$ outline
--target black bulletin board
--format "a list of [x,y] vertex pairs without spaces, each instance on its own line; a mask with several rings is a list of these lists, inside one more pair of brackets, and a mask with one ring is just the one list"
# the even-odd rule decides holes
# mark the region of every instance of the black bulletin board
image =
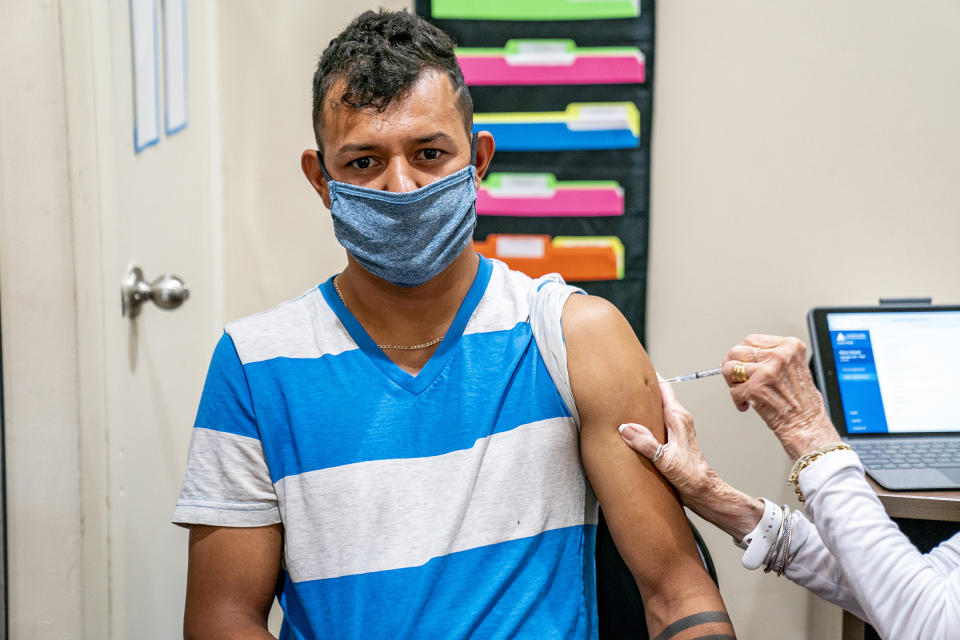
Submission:
[[633,102],[640,113],[639,145],[630,149],[562,150],[556,151],[496,151],[489,173],[534,171],[553,173],[558,180],[615,180],[624,188],[624,215],[607,217],[535,217],[479,216],[474,240],[482,241],[490,234],[548,234],[552,236],[617,236],[624,246],[622,279],[572,281],[588,292],[609,299],[623,312],[642,342],[644,337],[649,218],[650,136],[652,121],[654,62],[654,1],[642,0],[639,17],[632,18],[540,21],[432,19],[431,0],[415,0],[415,11],[452,36],[458,47],[502,47],[510,39],[573,39],[578,47],[638,47],[644,56],[645,78],[643,83],[516,86],[470,86],[475,113],[562,111],[570,103]]

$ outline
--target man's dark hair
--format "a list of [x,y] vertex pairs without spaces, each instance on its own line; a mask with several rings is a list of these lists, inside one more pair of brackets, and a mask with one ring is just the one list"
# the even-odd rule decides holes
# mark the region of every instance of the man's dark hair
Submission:
[[405,96],[423,70],[434,69],[446,73],[451,82],[468,136],[472,130],[473,104],[454,53],[454,43],[448,35],[418,16],[402,11],[367,11],[356,18],[331,42],[322,55],[313,79],[313,125],[318,148],[322,148],[320,134],[323,104],[329,90],[336,80],[343,78],[346,86],[338,101],[353,109],[375,108],[382,113],[393,100]]

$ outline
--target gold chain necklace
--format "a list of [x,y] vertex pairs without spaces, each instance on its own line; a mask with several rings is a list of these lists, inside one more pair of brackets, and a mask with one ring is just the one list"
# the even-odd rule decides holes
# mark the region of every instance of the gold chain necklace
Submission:
[[[393,350],[418,350],[427,348],[437,344],[443,340],[443,336],[442,336],[428,342],[416,345],[400,345],[384,344],[386,345],[377,344],[376,346],[382,350],[390,349]],[[335,290],[343,303],[346,306],[345,300],[337,282],[338,276],[333,279],[333,283]]]

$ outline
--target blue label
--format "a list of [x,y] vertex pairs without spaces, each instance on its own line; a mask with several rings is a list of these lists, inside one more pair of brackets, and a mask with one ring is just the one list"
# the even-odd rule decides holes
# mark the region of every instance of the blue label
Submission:
[[848,433],[884,433],[888,431],[869,332],[865,329],[851,331],[830,331],[839,388]]

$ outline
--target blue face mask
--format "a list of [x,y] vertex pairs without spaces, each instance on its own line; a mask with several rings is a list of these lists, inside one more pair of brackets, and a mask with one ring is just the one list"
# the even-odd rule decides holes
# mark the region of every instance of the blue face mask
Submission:
[[472,142],[471,163],[465,168],[414,191],[395,193],[353,185],[332,180],[319,156],[321,169],[328,184],[335,235],[340,243],[364,268],[380,278],[401,286],[417,286],[433,278],[449,266],[471,241],[476,221],[475,201],[477,196],[475,182],[476,140],[475,135]]

